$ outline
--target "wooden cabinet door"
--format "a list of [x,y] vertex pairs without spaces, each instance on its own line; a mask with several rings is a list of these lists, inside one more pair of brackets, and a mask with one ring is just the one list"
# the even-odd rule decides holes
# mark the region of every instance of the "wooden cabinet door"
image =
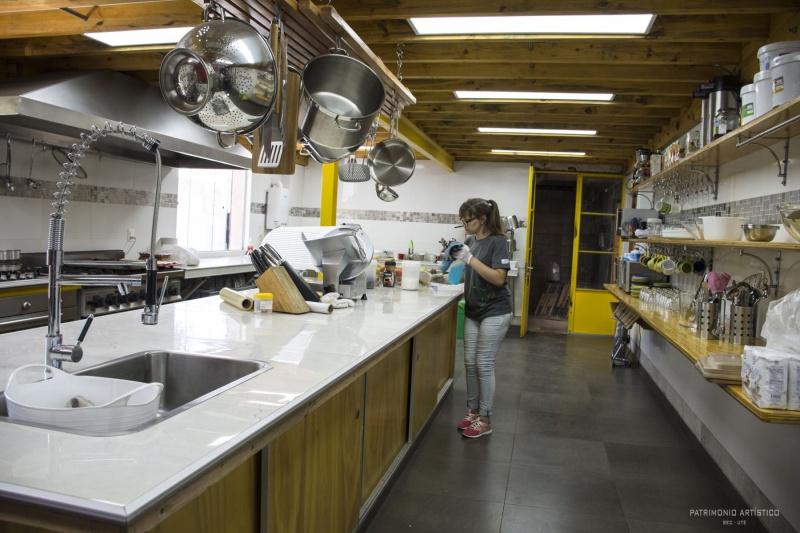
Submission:
[[304,513],[304,528],[307,533],[350,533],[357,525],[361,499],[360,492],[361,459],[363,423],[364,379],[362,375],[341,391],[326,401],[306,416],[305,434]]
[[455,305],[439,315],[414,337],[413,352],[414,361],[412,383],[412,435],[415,439],[436,405],[439,392],[446,382],[452,376],[455,341]]
[[293,427],[271,442],[268,448],[268,484],[267,493],[268,533],[303,533],[303,495],[305,428],[305,418],[301,418]]
[[365,503],[407,440],[408,422],[408,404],[411,344],[410,340],[386,353],[383,359],[369,370],[366,375],[366,397],[364,439],[364,460],[361,495],[361,504]]
[[204,492],[164,520],[152,531],[160,533],[216,533],[220,532],[259,531],[259,466],[260,454],[256,454],[216,483],[207,488]]
[[454,373],[456,321],[457,319],[457,308],[454,304],[438,316],[437,320],[439,336],[438,337],[438,348],[436,352],[437,362],[436,368],[438,380],[436,389],[438,393],[449,379],[453,377]]

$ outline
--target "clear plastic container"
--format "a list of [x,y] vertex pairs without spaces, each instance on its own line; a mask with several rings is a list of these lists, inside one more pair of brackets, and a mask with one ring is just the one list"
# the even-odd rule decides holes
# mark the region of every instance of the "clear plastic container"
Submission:
[[648,236],[661,236],[663,231],[663,223],[661,219],[657,218],[648,218],[646,222],[647,224]]
[[273,294],[266,292],[259,292],[254,295],[253,300],[253,308],[254,312],[259,313],[267,313],[272,312],[273,308]]

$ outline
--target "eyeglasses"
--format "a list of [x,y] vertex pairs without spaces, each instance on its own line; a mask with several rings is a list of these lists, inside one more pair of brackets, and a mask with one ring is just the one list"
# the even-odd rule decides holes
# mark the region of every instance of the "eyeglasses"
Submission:
[[460,220],[464,226],[468,225],[470,223],[478,217],[474,217],[472,218],[467,219],[461,218]]

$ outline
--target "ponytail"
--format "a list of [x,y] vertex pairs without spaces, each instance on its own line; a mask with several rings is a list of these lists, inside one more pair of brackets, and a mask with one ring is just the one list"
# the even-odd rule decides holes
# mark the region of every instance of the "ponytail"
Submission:
[[464,219],[466,216],[475,217],[485,217],[485,225],[490,234],[503,235],[503,229],[498,206],[494,200],[487,200],[479,198],[472,198],[464,202],[459,209],[459,216]]

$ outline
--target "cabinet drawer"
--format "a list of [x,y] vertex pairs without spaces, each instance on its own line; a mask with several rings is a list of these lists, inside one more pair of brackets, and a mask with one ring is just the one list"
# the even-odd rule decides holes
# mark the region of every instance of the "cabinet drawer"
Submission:
[[[47,312],[48,303],[47,292],[37,292],[32,294],[17,296],[3,297],[0,292],[0,318],[44,312]],[[62,292],[62,309],[76,306],[76,291]]]

